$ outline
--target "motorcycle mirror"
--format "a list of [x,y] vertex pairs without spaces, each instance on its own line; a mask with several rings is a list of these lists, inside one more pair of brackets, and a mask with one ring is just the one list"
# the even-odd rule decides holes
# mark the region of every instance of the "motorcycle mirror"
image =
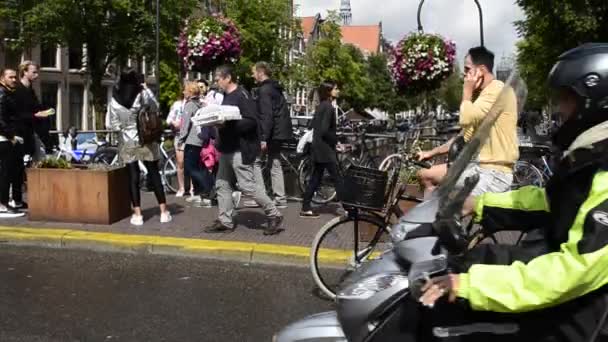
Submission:
[[449,150],[448,153],[448,169],[452,163],[456,160],[464,148],[466,144],[466,142],[463,135],[459,135],[454,141],[451,145]]

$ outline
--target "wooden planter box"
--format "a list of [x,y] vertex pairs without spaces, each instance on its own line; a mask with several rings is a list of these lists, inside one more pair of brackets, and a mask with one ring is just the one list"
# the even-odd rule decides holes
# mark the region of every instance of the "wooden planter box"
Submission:
[[[373,238],[377,228],[373,225],[365,222],[361,222],[359,230],[360,240],[363,242],[369,242]],[[423,198],[423,192],[418,185],[408,184],[407,187],[407,194],[419,198]],[[413,201],[409,201],[401,200],[399,202],[399,206],[404,213],[408,211],[420,203]],[[388,236],[383,236],[380,241],[384,242],[388,241]]]
[[29,208],[29,219],[36,221],[49,221],[78,223],[101,224],[108,225],[123,219],[131,214],[131,209],[127,168],[124,167],[108,171],[100,170],[72,169],[55,169],[31,168],[27,170],[28,190],[27,196]]

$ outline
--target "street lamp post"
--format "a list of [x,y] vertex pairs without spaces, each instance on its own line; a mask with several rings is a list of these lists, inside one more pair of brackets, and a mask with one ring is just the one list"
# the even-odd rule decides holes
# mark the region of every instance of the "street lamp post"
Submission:
[[[478,9],[479,14],[480,36],[480,45],[484,47],[484,39],[483,18],[483,14],[481,6],[478,0],[474,0],[475,3]],[[425,1],[426,0],[421,0],[418,8],[417,17],[418,27],[418,31],[423,32],[423,29],[421,21],[421,13],[422,7]]]
[[156,67],[155,73],[156,83],[156,94],[158,99],[160,96],[160,11],[159,0],[156,0],[156,55],[156,59],[155,63]]

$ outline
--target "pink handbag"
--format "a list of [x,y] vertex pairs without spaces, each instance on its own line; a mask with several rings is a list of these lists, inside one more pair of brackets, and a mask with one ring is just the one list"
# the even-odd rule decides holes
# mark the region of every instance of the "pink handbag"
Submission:
[[202,148],[200,155],[200,159],[203,165],[209,170],[213,170],[215,166],[219,162],[219,158],[220,154],[215,147],[215,142],[212,138],[208,145]]

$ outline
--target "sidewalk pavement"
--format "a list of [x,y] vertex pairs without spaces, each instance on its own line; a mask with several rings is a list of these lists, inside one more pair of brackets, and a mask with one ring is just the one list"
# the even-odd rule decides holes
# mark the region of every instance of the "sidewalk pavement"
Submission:
[[[280,209],[285,218],[284,223],[285,231],[278,235],[264,237],[263,229],[266,219],[261,209],[242,208],[242,201],[236,217],[238,226],[233,233],[212,234],[204,233],[203,228],[213,223],[217,216],[217,207],[209,208],[194,208],[182,198],[177,198],[173,195],[167,195],[168,205],[173,217],[173,222],[161,225],[158,206],[152,193],[142,193],[142,202],[144,225],[140,227],[130,226],[129,217],[110,226],[30,221],[26,218],[0,220],[0,244],[27,245],[61,248],[81,248],[108,251],[119,251],[234,259],[245,262],[262,262],[307,264],[309,260],[310,247],[316,233],[322,226],[335,217],[336,204],[320,208],[321,219],[304,219],[299,217],[300,202],[290,202],[287,209]],[[330,262],[345,259],[344,252],[335,254],[336,260],[326,260]]]

